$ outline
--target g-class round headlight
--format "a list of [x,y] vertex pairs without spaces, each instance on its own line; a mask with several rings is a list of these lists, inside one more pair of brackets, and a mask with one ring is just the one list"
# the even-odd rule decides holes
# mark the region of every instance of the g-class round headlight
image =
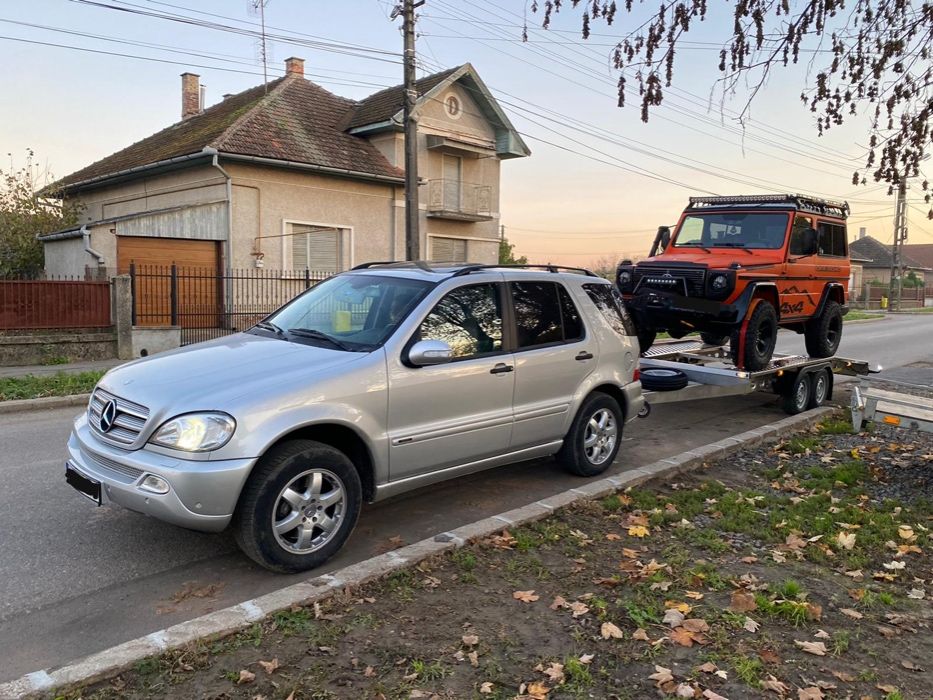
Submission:
[[632,275],[631,271],[627,270],[619,271],[618,279],[619,285],[626,285],[630,284],[632,279]]
[[712,277],[711,284],[712,289],[719,291],[723,290],[727,287],[728,281],[726,275],[720,274]]
[[221,448],[232,437],[236,424],[232,417],[223,413],[193,413],[178,416],[164,423],[156,432],[150,440],[153,444],[175,449],[192,452],[201,452]]

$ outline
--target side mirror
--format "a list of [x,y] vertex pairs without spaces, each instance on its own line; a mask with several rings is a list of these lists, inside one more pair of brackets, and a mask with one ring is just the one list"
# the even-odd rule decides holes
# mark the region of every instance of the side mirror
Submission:
[[429,366],[447,363],[451,360],[451,349],[448,343],[438,340],[422,340],[415,343],[410,349],[408,353],[408,363],[416,367]]
[[812,228],[804,229],[802,236],[802,254],[805,256],[815,255],[818,251],[818,233],[816,229]]
[[666,226],[659,227],[659,231],[661,248],[665,249],[669,246],[671,238],[671,233],[670,228]]

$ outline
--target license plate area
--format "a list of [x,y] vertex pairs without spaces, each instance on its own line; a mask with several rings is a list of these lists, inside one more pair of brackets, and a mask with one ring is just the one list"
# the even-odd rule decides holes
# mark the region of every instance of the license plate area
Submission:
[[102,504],[101,483],[86,476],[73,467],[70,463],[66,463],[65,468],[65,476],[66,482],[84,496],[95,503],[99,506]]

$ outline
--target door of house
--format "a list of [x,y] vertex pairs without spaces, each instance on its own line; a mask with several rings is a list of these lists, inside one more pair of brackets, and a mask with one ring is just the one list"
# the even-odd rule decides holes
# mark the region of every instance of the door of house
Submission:
[[182,239],[117,236],[117,261],[119,274],[129,274],[131,262],[137,273],[134,293],[136,309],[136,324],[142,326],[162,326],[171,324],[171,265],[176,265],[177,312],[178,324],[184,328],[217,328],[222,320],[222,279],[219,275],[220,255],[219,242]]
[[444,154],[443,158],[444,204],[443,209],[447,211],[461,211],[462,172],[462,158]]

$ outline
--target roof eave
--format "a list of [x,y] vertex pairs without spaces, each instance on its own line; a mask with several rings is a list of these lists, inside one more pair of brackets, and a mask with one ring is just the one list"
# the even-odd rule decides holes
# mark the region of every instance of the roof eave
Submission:
[[370,173],[300,162],[280,160],[272,158],[224,152],[220,152],[220,157],[225,160],[232,161],[248,162],[261,165],[313,172],[352,179],[396,185],[404,183],[404,175],[393,176],[376,173]]
[[197,152],[180,156],[95,177],[80,181],[59,186],[54,184],[44,190],[47,196],[57,197],[103,186],[107,186],[134,179],[142,174],[149,175],[188,167],[200,159],[211,159],[216,152],[212,149],[204,149]]

